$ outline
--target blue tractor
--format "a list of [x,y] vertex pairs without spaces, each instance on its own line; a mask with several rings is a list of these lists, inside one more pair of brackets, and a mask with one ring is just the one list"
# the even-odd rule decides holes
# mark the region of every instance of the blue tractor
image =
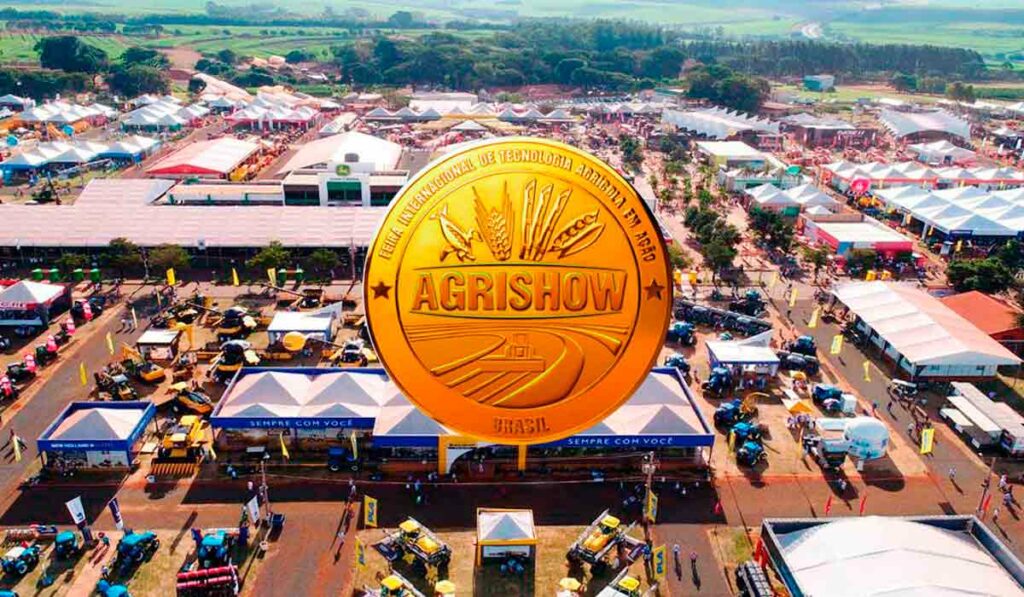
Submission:
[[751,441],[760,442],[763,437],[763,428],[758,424],[748,421],[740,421],[733,425],[730,431],[734,436],[737,443],[744,443]]
[[758,317],[765,312],[766,303],[762,295],[756,290],[748,290],[741,299],[730,301],[729,306],[729,311],[740,313],[753,317]]
[[690,346],[694,345],[696,341],[694,324],[683,321],[675,321],[669,326],[666,338],[668,342],[672,342]]
[[816,344],[814,338],[810,336],[800,336],[794,341],[789,343],[786,348],[789,352],[807,356],[816,357]]
[[733,382],[730,370],[724,367],[714,367],[709,377],[701,386],[702,391],[711,393],[717,395],[721,395],[732,387]]
[[812,393],[812,398],[814,402],[820,405],[825,410],[831,412],[839,411],[842,407],[843,393],[841,389],[833,385],[817,383],[813,386]]
[[691,366],[686,360],[684,355],[676,353],[669,356],[665,359],[664,364],[667,367],[671,367],[675,368],[684,375],[688,374],[691,370]]
[[737,423],[744,420],[747,416],[742,409],[742,401],[738,399],[734,399],[723,403],[714,411],[713,419],[716,426],[725,427],[730,428]]
[[19,546],[14,547],[6,552],[0,561],[0,565],[5,575],[13,577],[20,577],[25,575],[39,563],[40,557],[40,549],[37,545],[32,545],[27,547]]
[[80,547],[77,535],[72,531],[62,531],[56,535],[54,545],[54,554],[57,559],[69,559],[77,556],[80,552]]
[[231,549],[234,541],[233,537],[223,530],[217,530],[217,531],[204,535],[200,543],[198,550],[197,557],[200,569],[207,569],[229,565],[231,557]]
[[765,450],[762,444],[756,441],[745,441],[739,447],[736,453],[737,463],[742,466],[753,467],[766,458]]
[[96,588],[96,593],[104,597],[131,597],[127,587],[119,584],[112,584],[105,579],[98,582]]
[[0,597],[19,597],[18,593],[12,590],[2,589],[4,590],[0,590]]
[[160,542],[155,533],[148,531],[138,533],[132,531],[123,537],[118,544],[114,566],[122,576],[127,576],[132,569],[150,558],[159,547]]

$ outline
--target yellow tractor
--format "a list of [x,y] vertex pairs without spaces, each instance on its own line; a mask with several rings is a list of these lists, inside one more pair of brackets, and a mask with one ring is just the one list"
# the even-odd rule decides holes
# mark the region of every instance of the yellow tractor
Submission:
[[382,578],[378,588],[364,587],[364,593],[369,597],[426,597],[411,582],[396,572],[392,572],[391,574]]
[[166,372],[164,368],[149,361],[145,360],[140,352],[126,345],[122,345],[122,366],[139,380],[145,383],[158,383],[162,381],[166,378]]
[[627,568],[621,572],[603,589],[598,593],[596,597],[647,597],[653,595],[657,589],[657,583],[643,591],[640,579],[630,575]]
[[389,534],[374,545],[375,549],[391,563],[400,559],[411,565],[414,570],[422,575],[435,574],[440,578],[447,577],[447,568],[451,558],[451,548],[428,529],[411,517],[401,523],[396,531]]
[[606,509],[581,533],[570,547],[566,555],[571,565],[578,565],[585,563],[591,565],[591,572],[596,575],[601,573],[609,564],[611,559],[616,559],[621,565],[624,558],[626,562],[631,562],[641,555],[644,547],[644,542],[629,535],[630,531],[636,526],[635,522],[627,526],[623,525],[619,518],[611,515]]
[[202,418],[195,415],[187,415],[180,418],[177,423],[165,432],[158,455],[159,459],[179,459],[194,460],[200,456],[204,439],[204,430]]

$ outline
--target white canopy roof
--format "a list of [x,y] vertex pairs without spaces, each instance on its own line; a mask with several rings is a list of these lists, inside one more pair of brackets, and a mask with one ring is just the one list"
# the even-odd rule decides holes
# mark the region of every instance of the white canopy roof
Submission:
[[79,410],[72,413],[49,435],[48,439],[68,441],[75,440],[94,440],[98,441],[109,440],[118,440],[128,438],[141,421],[145,413],[145,409],[105,408],[101,406]]
[[287,332],[294,331],[306,333],[317,332],[324,332],[333,326],[334,316],[330,313],[297,312],[289,311],[277,311],[267,329],[270,332]]
[[517,541],[532,542],[537,539],[532,510],[497,510],[480,508],[477,515],[477,539],[484,542],[502,542]]
[[780,361],[774,350],[768,346],[753,345],[734,341],[719,341],[709,340],[706,344],[710,355],[716,360],[722,363],[742,365],[746,364],[763,365],[778,365]]
[[925,161],[936,158],[942,159],[948,157],[953,160],[958,161],[972,158],[976,155],[974,151],[956,146],[951,143],[947,140],[943,139],[929,143],[922,143],[909,145],[908,149],[918,154],[919,158]]
[[27,280],[23,280],[0,290],[0,307],[7,305],[32,304],[43,304],[48,302],[64,293],[64,288],[61,286]]
[[1017,365],[1021,360],[989,336],[934,297],[910,285],[873,281],[869,282],[851,282],[838,286],[833,292],[837,299],[863,320],[898,352],[915,365],[972,365],[976,366],[997,365]]
[[381,407],[397,390],[385,377],[372,373],[358,373],[347,371],[333,371],[311,376],[303,373],[282,371],[264,371],[243,375],[223,399],[214,417],[347,417],[370,418],[377,417]]
[[882,123],[895,137],[899,138],[922,132],[936,132],[949,134],[970,140],[970,123],[944,110],[939,110],[923,112],[909,112],[886,109],[882,109],[879,118]]
[[699,110],[688,111],[664,110],[662,117],[662,121],[673,126],[715,139],[724,139],[744,132],[755,131],[770,133],[779,133],[778,124],[740,112],[734,112],[718,106]]
[[836,519],[782,536],[785,561],[802,589],[807,595],[827,595],[837,597],[864,597],[897,595],[929,597],[978,595],[1016,597],[1022,595],[1022,589],[998,562],[970,536],[935,526],[902,519],[869,516]]

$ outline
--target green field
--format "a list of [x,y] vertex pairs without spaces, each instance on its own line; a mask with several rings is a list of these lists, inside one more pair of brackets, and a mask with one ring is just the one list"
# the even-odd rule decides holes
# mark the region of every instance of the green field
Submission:
[[[500,0],[490,3],[467,0],[319,0],[313,3],[278,3],[293,13],[311,16],[322,14],[326,6],[341,17],[349,10],[364,11],[375,18],[384,18],[398,10],[407,10],[430,20],[474,19],[501,22],[516,17],[541,18],[596,18],[645,21],[683,30],[719,31],[727,36],[777,38],[798,34],[803,24],[818,23],[824,40],[948,45],[976,49],[989,61],[1000,62],[1007,56],[1024,55],[1024,4],[1017,0],[921,0],[906,3],[870,5],[858,0],[835,0],[824,2],[805,0],[525,0]],[[158,39],[146,38],[131,39],[85,36],[115,57],[125,46],[135,44],[163,47],[181,46],[202,51],[214,51],[228,47],[246,55],[265,56],[302,48],[321,54],[343,37],[330,28],[272,27],[235,27],[168,25],[166,34]],[[73,12],[105,12],[130,14],[161,13],[204,13],[207,0],[148,0],[142,3],[128,3],[121,0],[96,0],[82,4],[70,3],[10,4],[19,10],[40,9]],[[32,36],[0,35],[0,60],[32,60]],[[237,6],[241,11],[258,0],[219,0],[218,5]]]

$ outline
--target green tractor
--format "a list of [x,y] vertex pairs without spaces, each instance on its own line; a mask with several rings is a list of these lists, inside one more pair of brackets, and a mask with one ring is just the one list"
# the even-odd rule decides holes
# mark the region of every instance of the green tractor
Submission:
[[0,561],[0,565],[5,575],[13,577],[22,577],[35,567],[39,563],[40,557],[40,549],[35,544],[27,547],[19,546],[14,547],[7,551]]

